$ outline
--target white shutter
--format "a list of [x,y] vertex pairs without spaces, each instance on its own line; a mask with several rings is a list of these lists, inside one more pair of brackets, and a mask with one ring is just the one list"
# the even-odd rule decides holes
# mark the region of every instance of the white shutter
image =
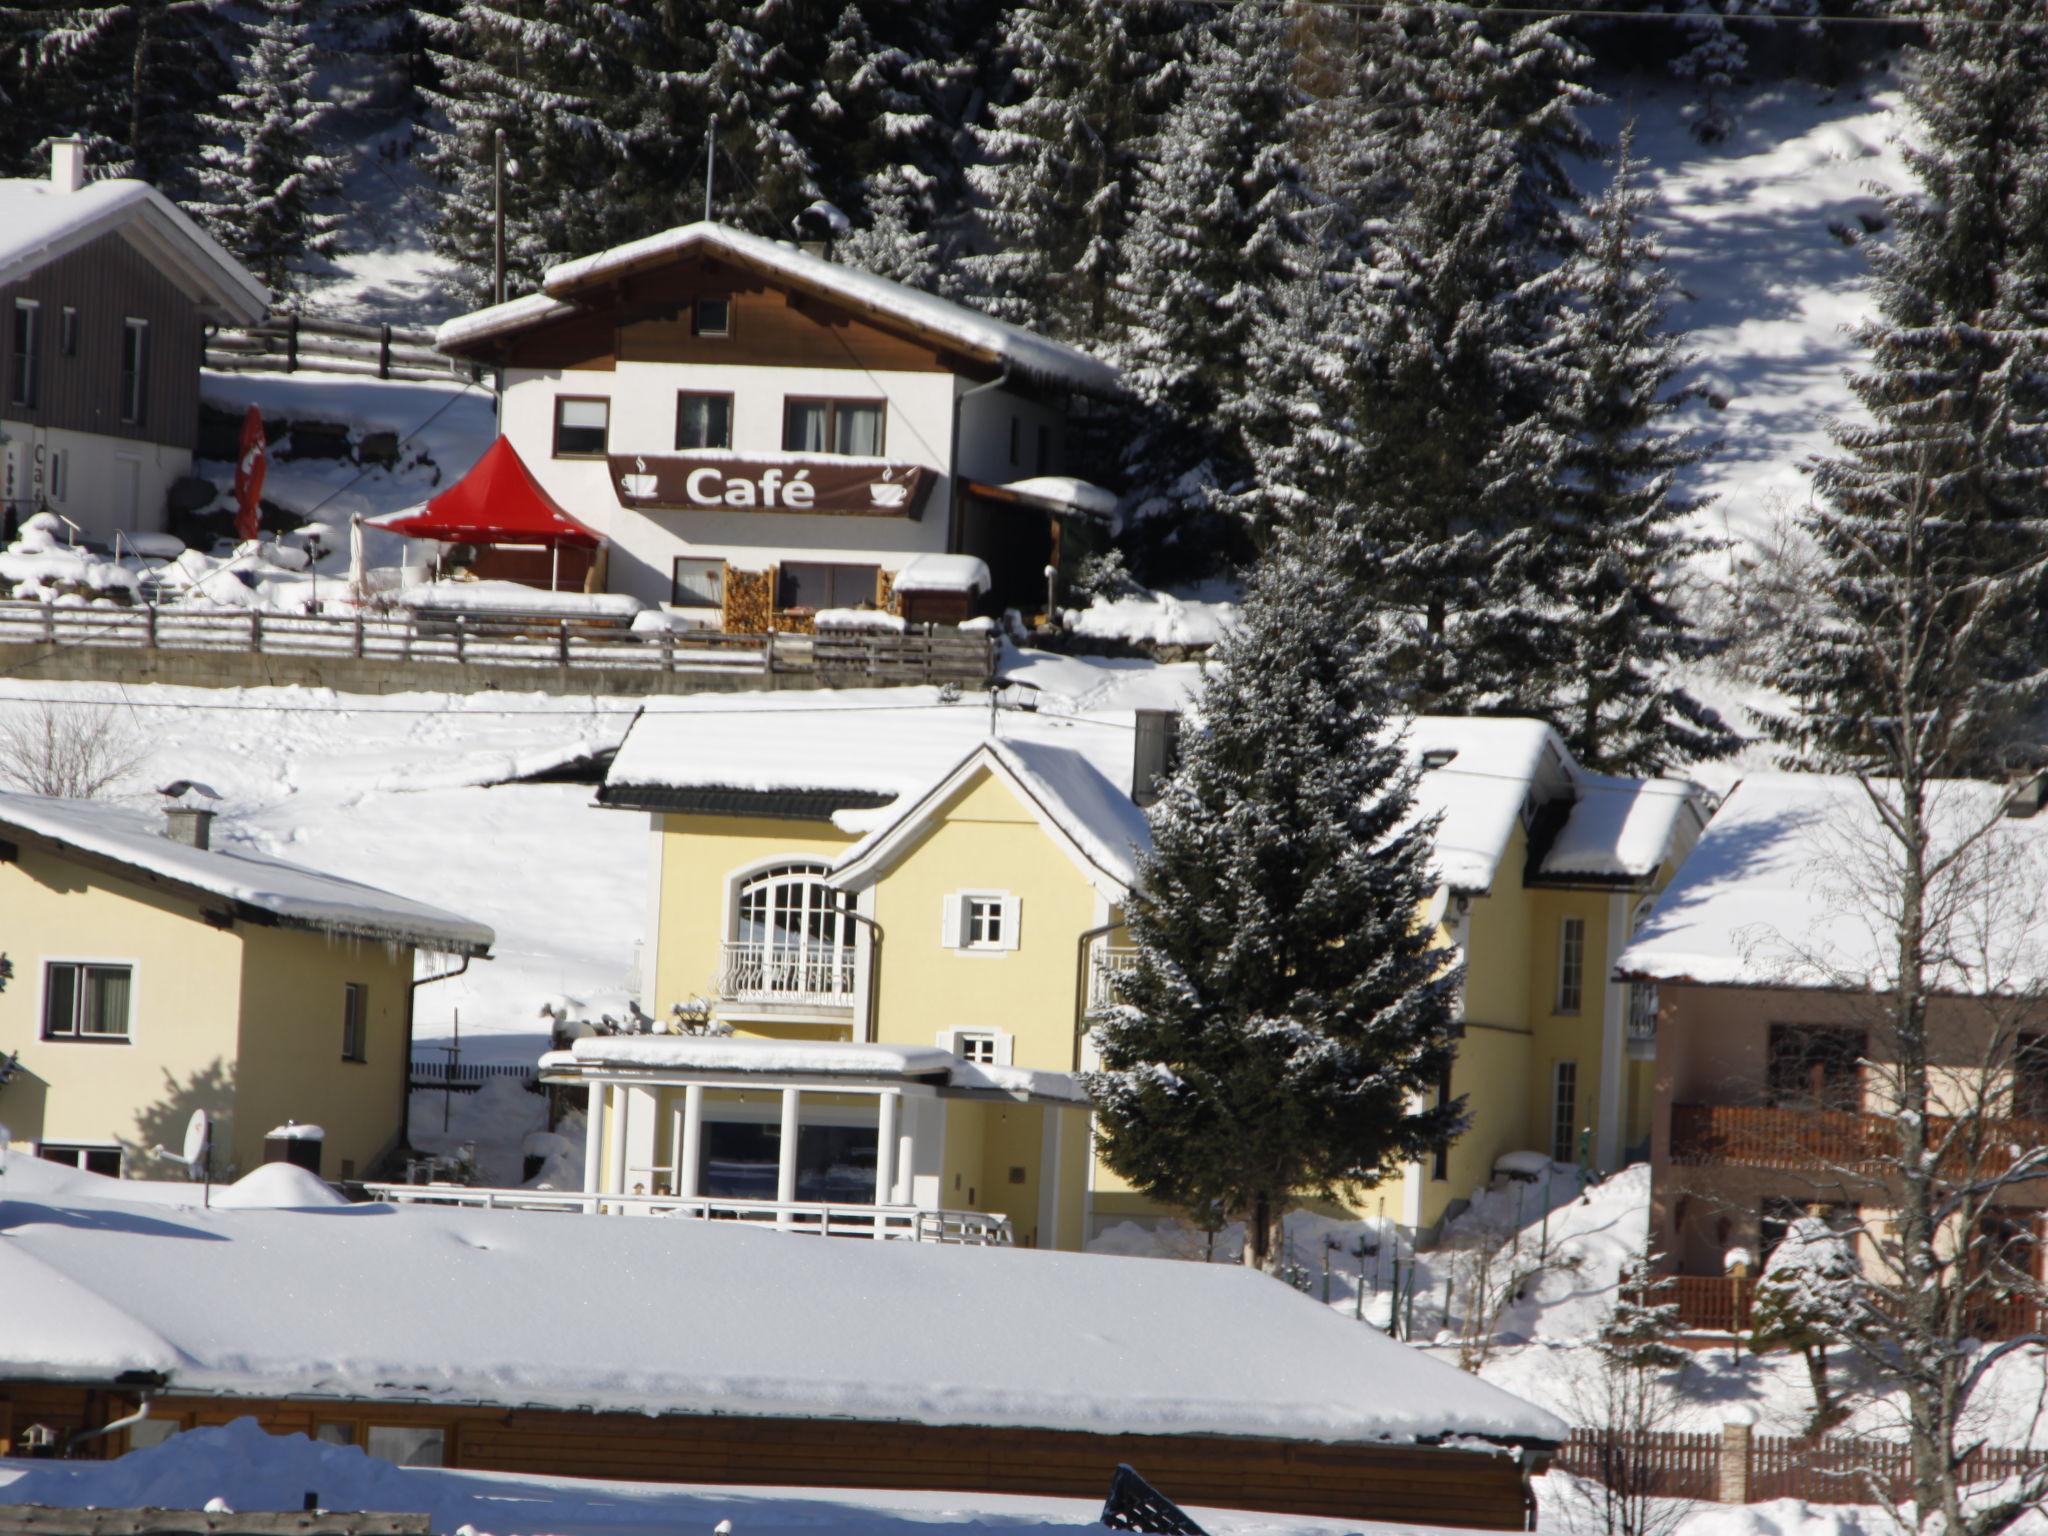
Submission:
[[995,1030],[997,1064],[1007,1066],[1013,1064],[1013,1051],[1014,1037],[1008,1031]]
[[1019,947],[1021,897],[1005,896],[1002,900],[1002,924],[1000,949],[1015,951]]
[[964,903],[961,895],[953,894],[944,897],[942,901],[942,921],[941,946],[951,949],[962,948],[965,942],[964,929]]
[[946,1050],[955,1054],[959,1054],[959,1037],[960,1031],[956,1029],[947,1029],[937,1032],[937,1044],[939,1048]]

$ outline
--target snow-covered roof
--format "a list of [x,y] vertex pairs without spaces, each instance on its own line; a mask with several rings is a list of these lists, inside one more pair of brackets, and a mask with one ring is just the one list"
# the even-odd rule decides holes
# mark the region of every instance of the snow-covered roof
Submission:
[[[1886,922],[1879,914],[1895,879],[1877,807],[1862,784],[1850,777],[1772,773],[1746,777],[1724,801],[1616,966],[1622,974],[1646,979],[1720,985],[1812,988],[1889,984],[1896,971]],[[1935,788],[1929,816],[1937,855],[1990,826],[1981,857],[1960,860],[1957,887],[1935,892],[1933,906],[1954,905],[1958,921],[1947,948],[1954,958],[1927,980],[1937,990],[1969,993],[2048,980],[2048,952],[2043,951],[2048,883],[2048,817],[2003,818],[2008,791],[2001,785],[1948,780]]]
[[703,256],[731,262],[832,301],[847,309],[940,339],[974,357],[1005,367],[1033,380],[1093,394],[1117,394],[1123,386],[1114,366],[1082,351],[925,292],[741,230],[701,220],[553,267],[544,274],[542,292],[449,320],[437,332],[437,345],[448,352],[575,313],[577,297],[633,272]]
[[1594,774],[1575,769],[1574,786],[1578,796],[1564,824],[1544,852],[1539,873],[1549,878],[1642,879],[1652,876],[1697,828],[1702,815],[1700,788],[1688,782],[1664,779],[1638,779]]
[[[1232,1434],[1317,1442],[1411,1442],[1451,1437],[1560,1441],[1567,1426],[1536,1407],[1242,1267],[1043,1251],[813,1238],[718,1222],[364,1205],[318,1211],[199,1210],[0,1198],[0,1295],[35,1327],[0,1329],[0,1379],[108,1382],[125,1371],[163,1372],[171,1392],[477,1403],[522,1407],[1026,1427],[1094,1433]],[[592,1277],[632,1277],[625,1305]]]
[[10,285],[106,233],[118,231],[170,279],[198,302],[209,318],[243,324],[259,321],[268,310],[271,295],[255,277],[168,199],[142,180],[102,179],[68,192],[46,178],[0,179],[0,286]]
[[601,799],[634,808],[651,804],[650,791],[711,790],[866,797],[870,804],[833,814],[839,828],[862,835],[836,862],[842,870],[857,864],[987,745],[994,749],[990,761],[1013,776],[1092,865],[1127,888],[1134,875],[1136,850],[1150,844],[1144,819],[1128,796],[1136,731],[1131,711],[1071,714],[1002,710],[993,721],[985,699],[964,697],[949,701],[935,688],[923,687],[817,693],[698,695],[652,704],[630,730],[607,776]]
[[160,813],[92,801],[55,799],[16,792],[0,792],[0,833],[38,840],[58,851],[105,862],[146,881],[160,882],[232,903],[240,915],[256,921],[374,940],[406,943],[451,953],[484,954],[495,940],[492,928],[447,911],[366,885],[253,852],[218,847],[202,849],[166,838]]
[[999,484],[971,481],[967,488],[971,493],[997,500],[1021,502],[1043,511],[1082,515],[1106,521],[1114,519],[1120,501],[1116,493],[1091,482],[1064,475],[1040,475]]
[[597,1036],[578,1039],[569,1050],[546,1053],[539,1062],[542,1072],[578,1077],[613,1069],[709,1076],[758,1075],[799,1078],[924,1081],[935,1087],[1000,1092],[1081,1103],[1088,1099],[1073,1075],[1060,1072],[975,1064],[939,1047],[835,1041],[778,1040],[705,1036]]
[[939,592],[976,594],[988,592],[992,583],[988,565],[978,557],[960,554],[923,554],[910,561],[893,579],[893,589],[898,592]]

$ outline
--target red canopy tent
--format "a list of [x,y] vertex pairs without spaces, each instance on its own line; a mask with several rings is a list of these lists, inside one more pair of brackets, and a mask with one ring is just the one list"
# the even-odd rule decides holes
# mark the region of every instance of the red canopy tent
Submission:
[[[598,535],[567,512],[537,482],[509,441],[501,435],[464,477],[435,496],[419,510],[382,519],[376,526],[411,537],[478,546],[522,546],[547,550],[545,583],[551,591],[557,587],[564,549],[586,553],[573,562],[578,585],[601,541]],[[540,561],[526,562],[536,568],[528,574],[513,574],[522,561],[499,559],[488,572],[481,560],[476,573],[541,585]]]

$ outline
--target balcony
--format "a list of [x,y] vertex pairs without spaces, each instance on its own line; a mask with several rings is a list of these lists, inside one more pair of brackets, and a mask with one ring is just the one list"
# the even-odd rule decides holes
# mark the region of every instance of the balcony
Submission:
[[721,1001],[809,1008],[851,1008],[855,998],[855,951],[849,946],[728,942],[722,944],[717,985]]
[[1110,979],[1135,967],[1138,953],[1136,947],[1098,945],[1093,952],[1089,974],[1088,1005],[1090,1012],[1114,1001]]
[[[1668,1301],[1676,1305],[1679,1325],[1685,1333],[1740,1334],[1750,1329],[1757,1280],[1741,1276],[1676,1275],[1668,1278],[1651,1302]],[[2048,1309],[2031,1297],[2016,1295],[1984,1296],[1969,1304],[1968,1332],[1985,1342],[2012,1339],[2038,1332],[2048,1320]]]
[[[1802,1170],[1854,1170],[1875,1173],[1897,1155],[1897,1127],[1893,1118],[1859,1111],[1682,1104],[1672,1108],[1670,1161],[1675,1165]],[[1983,1142],[1973,1151],[1964,1145],[1951,1148],[1943,1166],[1959,1170],[1973,1166],[1979,1174],[2006,1172],[2021,1154],[2048,1146],[2048,1121],[2025,1119],[1984,1121]],[[1929,1138],[1937,1143],[1954,1132],[1953,1120],[1929,1119]]]

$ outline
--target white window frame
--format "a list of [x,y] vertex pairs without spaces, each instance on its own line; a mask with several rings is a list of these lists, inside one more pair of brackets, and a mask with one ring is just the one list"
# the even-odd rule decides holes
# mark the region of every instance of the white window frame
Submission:
[[1584,1007],[1586,934],[1586,922],[1582,916],[1566,916],[1560,919],[1558,939],[1556,988],[1553,1011],[1560,1015],[1578,1015]]
[[[1020,948],[1021,926],[1021,899],[1006,891],[971,889],[953,893],[943,897],[941,946],[965,954],[1000,955],[1014,952]],[[977,941],[973,935],[976,904],[994,907],[996,932],[993,938]]]
[[[89,1171],[84,1160],[85,1154],[112,1152],[116,1158],[117,1172],[112,1177],[124,1177],[126,1169],[125,1149],[118,1142],[78,1142],[60,1141],[37,1143],[35,1155],[40,1160],[56,1162],[60,1166],[68,1166],[80,1171]],[[47,1155],[51,1150],[76,1155],[73,1159],[51,1158]]]
[[938,1036],[938,1045],[964,1060],[978,1064],[1009,1066],[1013,1061],[1014,1037],[1007,1031],[986,1027],[963,1027],[941,1031]]
[[[100,956],[55,955],[42,957],[38,980],[38,994],[35,1018],[38,1040],[54,1044],[133,1044],[136,1038],[141,967],[134,959]],[[64,1034],[52,1034],[47,1031],[50,974],[54,966],[92,967],[127,970],[129,978],[128,1015],[124,1034],[88,1034],[76,1031]],[[80,994],[74,993],[74,1025]]]

